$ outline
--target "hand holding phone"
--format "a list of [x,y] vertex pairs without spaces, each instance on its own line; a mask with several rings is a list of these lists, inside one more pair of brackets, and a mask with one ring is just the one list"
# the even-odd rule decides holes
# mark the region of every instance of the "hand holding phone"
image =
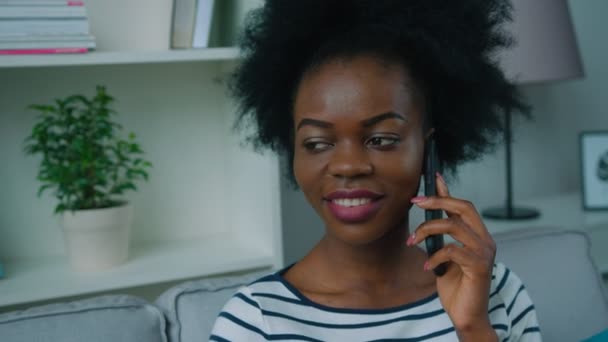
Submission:
[[[424,179],[425,185],[424,190],[427,197],[432,196],[436,196],[436,173],[438,170],[438,160],[435,139],[430,135],[425,147],[425,166]],[[443,235],[432,235],[425,239],[426,250],[429,257],[439,250],[444,247],[444,242]],[[425,221],[442,218],[442,210],[425,210]],[[433,270],[436,276],[442,276],[447,271],[447,265],[443,262]]]

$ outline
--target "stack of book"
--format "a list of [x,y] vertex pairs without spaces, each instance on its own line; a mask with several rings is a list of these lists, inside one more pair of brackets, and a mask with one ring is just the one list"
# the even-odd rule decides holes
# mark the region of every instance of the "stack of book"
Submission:
[[65,53],[85,53],[95,48],[95,39],[91,34],[84,1],[58,0],[0,0],[0,55],[46,54]]
[[173,9],[172,31],[171,38],[171,48],[178,49],[201,48],[205,48],[209,46],[210,33],[214,10],[215,0],[174,0]]

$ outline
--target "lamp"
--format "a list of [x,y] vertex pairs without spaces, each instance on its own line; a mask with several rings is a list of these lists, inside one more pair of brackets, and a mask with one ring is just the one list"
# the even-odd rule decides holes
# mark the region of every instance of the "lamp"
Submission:
[[[502,51],[499,56],[499,63],[508,79],[518,85],[547,82],[573,78],[583,76],[583,69],[576,42],[568,7],[567,0],[513,0],[513,22],[506,28],[512,33],[516,40],[514,48]],[[513,202],[512,161],[511,146],[512,132],[510,112],[506,112],[504,136],[505,145],[506,183],[506,202],[504,206],[489,208],[482,211],[482,215],[488,218],[510,220],[535,218],[540,215],[539,211],[533,208],[516,207]]]

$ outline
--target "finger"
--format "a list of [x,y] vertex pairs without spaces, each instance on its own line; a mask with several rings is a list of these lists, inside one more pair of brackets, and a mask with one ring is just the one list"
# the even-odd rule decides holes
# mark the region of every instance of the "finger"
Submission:
[[[444,179],[439,172],[436,172],[435,177],[436,184],[437,194],[440,197],[450,197],[449,188],[448,190],[447,184]],[[446,212],[447,217],[451,217],[455,215],[454,213],[447,211]]]
[[436,181],[437,195],[440,197],[450,197],[449,190],[445,181],[445,180],[439,172],[436,172]]
[[485,231],[485,227],[476,209],[472,203],[468,201],[451,197],[443,197],[432,196],[428,197],[416,197],[411,200],[414,204],[421,208],[426,210],[435,209],[445,210],[449,217],[457,215],[466,223],[472,227],[482,226]]
[[459,266],[463,270],[467,269],[472,270],[477,274],[483,274],[489,276],[491,273],[493,262],[491,259],[485,256],[479,256],[466,248],[452,244],[448,244],[430,257],[425,264],[424,269],[427,270],[431,270],[443,263],[452,263]]
[[415,230],[408,240],[406,245],[410,246],[418,244],[428,237],[432,235],[448,234],[457,241],[466,246],[469,246],[474,249],[482,248],[483,242],[464,222],[457,218],[447,218],[445,219],[438,219],[424,222]]
[[464,222],[468,224],[475,233],[488,244],[493,245],[495,250],[495,243],[491,235],[487,229],[479,213],[472,202],[450,197],[446,182],[439,172],[437,172],[437,176],[438,180],[437,185],[438,193],[447,193],[447,197],[454,199],[459,202],[459,209],[461,213],[464,212],[470,213],[467,215],[463,215],[446,210],[447,217],[451,217],[457,214],[461,216]]

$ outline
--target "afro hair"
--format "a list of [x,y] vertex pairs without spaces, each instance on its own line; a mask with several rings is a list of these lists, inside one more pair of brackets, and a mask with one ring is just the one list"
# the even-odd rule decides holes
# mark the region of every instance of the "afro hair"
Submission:
[[230,79],[230,90],[238,105],[237,129],[252,125],[255,132],[249,139],[256,148],[268,148],[288,158],[286,174],[294,186],[293,167],[293,102],[299,83],[306,72],[330,59],[352,57],[362,54],[371,54],[405,66],[422,92],[428,118],[435,129],[439,159],[443,171],[453,175],[461,163],[477,159],[483,154],[493,150],[505,128],[503,113],[516,111],[527,115],[528,109],[513,84],[506,79],[496,60],[497,52],[512,45],[512,38],[504,31],[504,24],[511,20],[511,3],[507,0],[344,0],[267,0],[263,6],[248,13],[239,43],[243,59]]

